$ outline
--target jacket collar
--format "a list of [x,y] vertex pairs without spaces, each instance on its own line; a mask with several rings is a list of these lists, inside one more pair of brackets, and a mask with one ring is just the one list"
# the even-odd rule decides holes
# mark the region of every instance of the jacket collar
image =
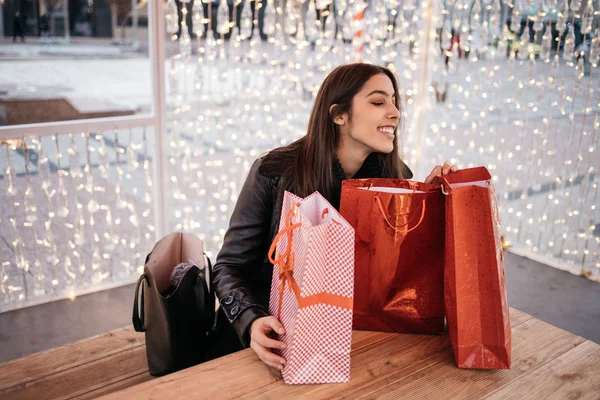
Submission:
[[[374,178],[383,178],[383,170],[381,166],[376,153],[371,153],[365,160],[362,166],[357,172],[353,178],[353,179]],[[338,158],[334,154],[333,160],[333,164],[332,166],[334,179],[340,183],[344,180],[348,179],[340,162]]]

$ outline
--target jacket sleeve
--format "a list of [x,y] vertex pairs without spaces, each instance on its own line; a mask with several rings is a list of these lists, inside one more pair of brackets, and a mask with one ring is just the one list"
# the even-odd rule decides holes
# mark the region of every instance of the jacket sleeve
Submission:
[[231,217],[229,227],[224,238],[224,242],[214,267],[214,278],[213,282],[218,299],[225,314],[237,333],[240,340],[244,347],[248,347],[250,343],[249,330],[251,323],[257,318],[270,315],[259,303],[257,296],[253,291],[250,276],[259,273],[265,255],[268,250],[269,230],[272,214],[272,186],[269,179],[259,174],[258,170],[261,161],[260,157],[252,166],[241,191]]

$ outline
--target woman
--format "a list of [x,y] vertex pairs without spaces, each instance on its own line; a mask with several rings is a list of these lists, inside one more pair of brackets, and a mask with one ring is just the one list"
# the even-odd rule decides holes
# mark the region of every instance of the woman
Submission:
[[[412,171],[400,160],[397,135],[402,109],[397,82],[391,71],[382,67],[360,63],[338,67],[327,76],[319,90],[311,115],[306,136],[285,147],[278,148],[261,157],[253,164],[239,197],[214,268],[214,286],[221,305],[221,316],[227,316],[227,321],[217,336],[213,356],[218,356],[250,346],[265,364],[281,370],[285,361],[270,350],[281,349],[286,345],[271,338],[274,333],[282,334],[285,330],[279,321],[267,313],[273,265],[268,261],[268,250],[278,230],[284,189],[304,198],[317,190],[335,207],[339,209],[342,180],[352,178],[369,178],[378,177],[408,179],[412,177]],[[429,184],[437,177],[457,169],[447,162],[442,166],[436,166],[426,180]]]

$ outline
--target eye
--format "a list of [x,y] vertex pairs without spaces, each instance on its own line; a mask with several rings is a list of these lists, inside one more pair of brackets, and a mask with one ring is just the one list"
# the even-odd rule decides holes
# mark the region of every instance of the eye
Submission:
[[381,102],[372,102],[373,105],[377,106],[381,106],[385,103]]

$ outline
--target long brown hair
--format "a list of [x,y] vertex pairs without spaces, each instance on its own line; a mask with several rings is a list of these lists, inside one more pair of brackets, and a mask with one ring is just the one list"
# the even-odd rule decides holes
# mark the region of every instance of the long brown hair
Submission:
[[[394,87],[396,104],[402,116],[403,110],[397,82],[393,73],[384,67],[363,63],[356,63],[337,67],[325,79],[318,92],[310,117],[306,136],[286,146],[272,150],[260,166],[266,169],[288,166],[281,172],[287,183],[286,188],[302,198],[316,191],[331,201],[336,189],[332,165],[340,139],[339,129],[333,121],[336,116],[346,112],[352,119],[351,110],[353,98],[370,78],[377,74],[384,74],[389,77]],[[397,140],[395,140],[392,153],[376,153],[384,176],[390,178],[404,178]],[[329,110],[333,104],[337,104],[330,115]]]

